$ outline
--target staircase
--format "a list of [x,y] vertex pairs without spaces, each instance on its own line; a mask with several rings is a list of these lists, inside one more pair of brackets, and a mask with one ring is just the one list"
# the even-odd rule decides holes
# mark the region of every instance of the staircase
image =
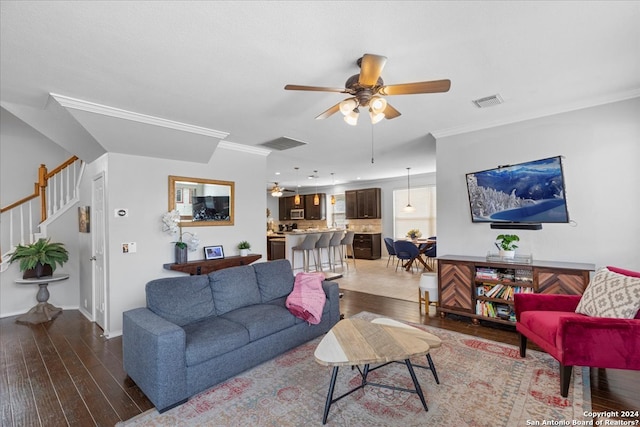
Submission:
[[79,187],[85,165],[83,161],[74,156],[49,172],[43,163],[38,170],[38,182],[34,184],[34,193],[28,196],[0,209],[0,222],[2,229],[0,236],[0,273],[7,270],[11,253],[18,244],[24,245],[32,243],[38,239],[47,237],[47,225],[54,221],[76,204],[79,200]]

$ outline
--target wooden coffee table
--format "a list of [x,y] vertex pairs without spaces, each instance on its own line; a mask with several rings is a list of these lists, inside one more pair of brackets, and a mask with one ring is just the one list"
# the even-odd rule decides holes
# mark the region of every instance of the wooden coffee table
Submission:
[[[318,345],[314,354],[316,361],[320,364],[326,366],[332,366],[333,370],[328,392],[323,417],[323,424],[325,424],[331,405],[337,401],[368,385],[414,393],[418,395],[425,410],[428,411],[424,395],[416,377],[410,358],[427,355],[430,348],[425,336],[420,339],[422,330],[372,322],[360,319],[344,319],[337,323],[325,336]],[[367,381],[368,373],[393,361],[404,361],[414,384],[415,390],[374,383]],[[334,399],[333,397],[337,375],[340,366],[357,366],[362,379],[362,384]],[[370,364],[384,364],[371,369]],[[364,369],[360,371],[360,365],[364,365]]]

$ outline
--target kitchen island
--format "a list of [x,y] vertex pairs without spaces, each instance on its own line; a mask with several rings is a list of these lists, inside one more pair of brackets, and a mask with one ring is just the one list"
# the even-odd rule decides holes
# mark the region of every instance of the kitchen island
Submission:
[[[289,260],[294,268],[294,274],[303,270],[303,251],[292,252],[292,248],[302,243],[308,234],[312,234],[331,233],[332,235],[337,231],[344,234],[346,230],[326,229],[319,230],[315,229],[309,229],[307,230],[296,230],[288,232],[280,232],[271,234],[267,237],[279,236],[283,237],[285,241],[284,250],[285,258]],[[321,250],[321,259],[318,259],[318,267],[316,270],[320,271],[319,265],[322,265],[322,269],[326,271],[330,271],[329,261],[326,250]],[[313,255],[310,254],[310,269],[313,270]],[[339,255],[340,254],[336,253],[336,260]],[[316,253],[316,259],[318,256],[317,251]]]

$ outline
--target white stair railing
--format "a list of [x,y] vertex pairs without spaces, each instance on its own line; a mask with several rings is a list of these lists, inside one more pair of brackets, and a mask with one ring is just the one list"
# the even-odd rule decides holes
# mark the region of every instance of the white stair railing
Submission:
[[[32,243],[41,237],[46,237],[46,225],[57,218],[79,200],[79,187],[84,168],[84,162],[74,156],[48,173],[46,166],[41,164],[38,173],[39,182],[34,184],[34,193],[12,204],[0,209],[0,249],[0,273],[8,268],[9,255],[19,243],[23,245]],[[39,196],[39,203],[35,201]]]

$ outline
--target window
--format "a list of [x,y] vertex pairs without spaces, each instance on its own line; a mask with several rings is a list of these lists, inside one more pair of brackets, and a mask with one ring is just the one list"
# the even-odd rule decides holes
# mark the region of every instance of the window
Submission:
[[411,205],[416,209],[412,212],[407,212],[404,210],[407,205],[409,199],[407,189],[402,189],[394,190],[393,194],[394,218],[394,238],[404,237],[409,229],[417,229],[421,231],[423,237],[436,236],[436,186],[429,186],[427,187],[421,187],[411,188],[410,199]]
[[327,226],[331,228],[336,227],[340,228],[344,228],[346,223],[345,193],[332,195],[335,197],[335,204],[331,205],[331,195],[328,194],[326,204],[328,206],[327,219]]

